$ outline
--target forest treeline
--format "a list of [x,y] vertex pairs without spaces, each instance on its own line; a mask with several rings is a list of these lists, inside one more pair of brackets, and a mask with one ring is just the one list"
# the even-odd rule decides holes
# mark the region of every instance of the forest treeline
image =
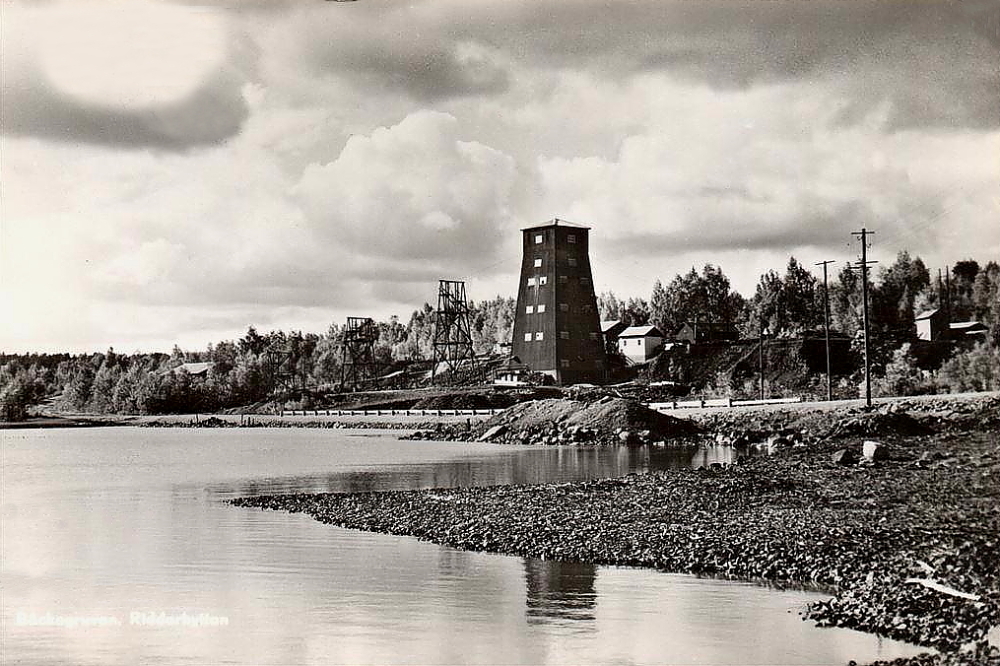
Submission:
[[[29,406],[51,398],[60,410],[93,413],[145,414],[207,412],[253,404],[268,398],[275,369],[268,365],[268,349],[285,350],[280,370],[302,386],[334,386],[341,379],[344,327],[335,323],[324,334],[275,331],[261,334],[252,325],[240,340],[216,342],[203,351],[186,351],[175,347],[171,353],[120,354],[114,351],[80,355],[58,354],[0,355],[0,419],[23,419]],[[934,280],[922,260],[901,251],[892,264],[872,272],[870,298],[873,371],[883,392],[941,389],[916,367],[909,348],[917,313],[938,307],[949,310],[952,321],[976,319],[990,328],[984,344],[941,368],[946,374],[973,377],[969,382],[948,380],[943,387],[1000,388],[1000,266],[993,260],[983,266],[971,259],[954,264],[946,281]],[[675,276],[665,285],[657,279],[648,298],[618,296],[608,291],[597,295],[602,320],[618,319],[629,325],[653,324],[670,337],[687,321],[735,322],[744,337],[756,337],[763,328],[770,337],[788,337],[823,328],[823,284],[792,256],[783,272],[769,271],[762,275],[750,299],[734,291],[722,269],[710,264]],[[405,324],[396,317],[377,323],[376,362],[387,371],[411,362],[433,359],[434,308],[425,303]],[[471,304],[473,341],[477,354],[491,353],[512,337],[515,299],[498,295],[495,299]],[[829,280],[830,326],[839,334],[854,337],[861,325],[860,274],[845,268]],[[181,367],[186,363],[211,362],[205,377],[194,378]]]

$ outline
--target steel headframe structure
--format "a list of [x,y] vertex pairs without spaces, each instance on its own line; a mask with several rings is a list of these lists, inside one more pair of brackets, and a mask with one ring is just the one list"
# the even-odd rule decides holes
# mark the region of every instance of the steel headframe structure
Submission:
[[294,391],[295,377],[293,372],[285,367],[286,363],[291,355],[290,351],[286,348],[275,346],[266,349],[264,353],[265,357],[265,372],[271,387],[272,392],[281,389],[288,391]]
[[349,385],[351,391],[355,391],[368,381],[377,384],[377,368],[374,355],[374,344],[378,337],[378,330],[372,318],[348,317],[343,339],[341,385],[346,391]]
[[439,280],[439,289],[433,342],[434,358],[432,369],[432,383],[436,381],[439,364],[444,363],[450,372],[450,377],[454,380],[461,366],[467,374],[476,374],[478,370],[471,334],[471,318],[464,281]]

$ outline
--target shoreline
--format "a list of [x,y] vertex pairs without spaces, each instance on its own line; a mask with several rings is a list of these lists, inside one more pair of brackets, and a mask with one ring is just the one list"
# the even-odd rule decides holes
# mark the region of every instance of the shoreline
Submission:
[[[306,513],[317,520],[342,527],[411,537],[465,550],[643,568],[789,586],[816,585],[835,590],[831,599],[812,604],[806,616],[821,626],[843,626],[943,651],[897,662],[903,664],[980,664],[1000,660],[1000,653],[985,637],[1000,621],[1000,445],[995,424],[997,397],[987,397],[947,418],[923,415],[922,420],[938,422],[931,434],[880,435],[881,453],[868,463],[840,465],[832,459],[838,449],[859,450],[866,436],[850,432],[764,456],[745,457],[732,466],[652,473],[577,483],[349,494],[291,495],[239,498],[232,505]],[[941,586],[978,599],[963,598],[940,590]],[[830,410],[830,418],[845,417],[845,410]],[[740,419],[727,416],[726,428]]]

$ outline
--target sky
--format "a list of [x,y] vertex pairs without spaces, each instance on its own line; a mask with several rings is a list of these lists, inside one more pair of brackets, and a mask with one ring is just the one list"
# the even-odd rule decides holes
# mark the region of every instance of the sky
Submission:
[[654,282],[713,262],[749,297],[764,270],[782,270],[791,254],[806,265],[833,259],[835,272],[860,252],[851,231],[874,229],[870,257],[888,265],[900,249],[921,256],[932,271],[961,259],[1000,260],[1000,2],[932,0],[458,0],[256,1],[51,0],[0,4],[2,75],[0,164],[0,352],[168,351],[176,344],[189,351],[241,336],[249,326],[320,333],[349,316],[408,319],[412,310],[436,301],[437,279],[465,279],[472,300],[516,295],[521,228],[558,218],[589,226],[595,289],[648,298]]

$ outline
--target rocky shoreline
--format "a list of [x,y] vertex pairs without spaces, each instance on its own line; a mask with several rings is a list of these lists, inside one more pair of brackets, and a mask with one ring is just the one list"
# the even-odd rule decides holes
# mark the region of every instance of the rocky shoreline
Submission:
[[[1000,398],[994,396],[960,403],[932,404],[914,417],[899,407],[874,413],[856,409],[828,411],[824,417],[802,410],[792,415],[801,424],[811,419],[812,429],[793,444],[775,448],[775,455],[743,458],[731,466],[655,473],[569,484],[347,494],[290,495],[233,499],[236,506],[303,512],[323,522],[349,528],[414,537],[462,549],[603,564],[650,567],[665,571],[829,587],[835,596],[810,606],[807,616],[821,625],[850,627],[940,650],[898,664],[963,664],[1000,663],[1000,652],[985,639],[1000,623],[1000,442],[995,424],[1000,415]],[[716,423],[701,422],[722,440],[741,430],[777,433],[793,424],[789,416],[719,416]],[[861,431],[886,432],[877,446],[862,447]],[[915,422],[922,434],[909,433]]]
[[324,429],[355,429],[406,430],[435,427],[438,423],[431,421],[424,421],[409,423],[366,420],[366,421],[328,420],[315,419],[296,420],[254,415],[237,418],[221,418],[217,416],[193,417],[185,421],[179,420],[165,420],[159,419],[139,421],[134,424],[138,427],[153,428],[301,428]]

